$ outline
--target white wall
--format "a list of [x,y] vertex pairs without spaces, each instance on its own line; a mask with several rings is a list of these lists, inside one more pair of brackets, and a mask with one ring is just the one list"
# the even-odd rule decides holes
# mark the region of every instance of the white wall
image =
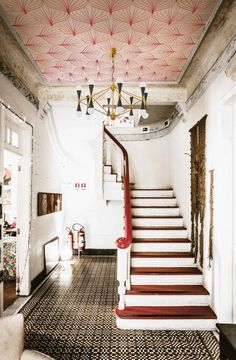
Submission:
[[[73,223],[78,222],[84,225],[86,234],[86,248],[109,249],[114,249],[116,239],[123,235],[123,201],[118,201],[104,202],[103,197],[102,183],[103,171],[103,122],[97,118],[88,120],[76,117],[75,104],[64,104],[54,103],[53,108],[54,119],[51,120],[51,127],[49,131],[54,138],[54,145],[57,149],[61,164],[61,180],[63,188],[64,215],[64,227],[71,227]],[[86,190],[79,190],[75,188],[75,183],[86,183]]]
[[[190,235],[190,157],[184,153],[190,153],[190,142],[189,129],[206,114],[208,115],[206,123],[206,206],[204,240],[204,282],[206,286],[211,293],[212,306],[215,308],[219,321],[232,321],[232,243],[233,239],[232,226],[232,136],[229,112],[225,110],[222,113],[222,103],[226,94],[230,92],[235,85],[226,75],[222,72],[209,88],[189,111],[187,120],[185,123],[181,121],[175,128],[170,135],[171,153],[171,181],[173,185]],[[213,247],[214,259],[211,269],[209,267],[208,255],[209,223],[209,170],[215,169],[214,204],[214,243]]]
[[[30,237],[29,263],[30,269],[24,269],[24,277],[29,277],[29,281],[35,278],[44,268],[43,245],[56,236],[62,237],[62,225],[63,213],[58,213],[37,217],[37,191],[61,192],[61,183],[58,177],[59,164],[51,145],[50,140],[46,132],[46,123],[38,119],[37,109],[10,83],[6,77],[0,74],[0,97],[5,104],[10,105],[11,109],[15,111],[19,116],[23,117],[34,126],[34,137],[33,141],[34,145],[33,161],[32,196],[32,225]],[[24,238],[21,244],[21,251],[27,252],[28,242],[28,238]],[[25,166],[29,169],[31,160],[28,156]],[[27,219],[27,223],[29,224],[28,212],[25,216]],[[24,263],[21,267],[24,268]]]
[[167,188],[171,186],[170,171],[170,156],[169,137],[164,137],[151,140],[143,141],[127,141],[122,143],[126,149],[128,153],[129,158],[130,170],[131,181],[135,183],[135,188]]
[[58,193],[62,193],[61,176],[61,169],[59,161],[52,146],[52,143],[47,131],[47,122],[51,120],[48,117],[43,120],[38,119],[34,131],[34,149],[33,172],[33,187],[32,210],[32,231],[31,254],[31,279],[35,278],[44,268],[44,244],[58,236],[60,243],[63,241],[63,229],[64,211],[40,216],[37,215],[37,196],[38,192]]

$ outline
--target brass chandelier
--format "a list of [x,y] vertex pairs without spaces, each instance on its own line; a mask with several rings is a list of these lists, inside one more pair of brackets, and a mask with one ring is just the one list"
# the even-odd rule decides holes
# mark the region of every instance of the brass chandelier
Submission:
[[[94,83],[92,79],[88,81],[89,94],[82,97],[82,90],[78,88],[77,91],[78,100],[77,111],[78,116],[82,116],[82,111],[81,104],[85,106],[86,110],[85,116],[88,117],[96,112],[103,114],[110,123],[115,120],[119,118],[128,118],[128,120],[133,121],[134,119],[134,114],[133,110],[139,108],[139,115],[146,119],[149,116],[147,112],[147,99],[148,95],[145,83],[140,83],[141,96],[136,95],[124,90],[123,89],[123,83],[122,79],[117,79],[115,82],[115,62],[116,48],[110,48],[110,52],[112,63],[112,71],[111,84],[107,87],[100,91],[94,93]],[[100,102],[106,96],[107,105],[102,105]]]

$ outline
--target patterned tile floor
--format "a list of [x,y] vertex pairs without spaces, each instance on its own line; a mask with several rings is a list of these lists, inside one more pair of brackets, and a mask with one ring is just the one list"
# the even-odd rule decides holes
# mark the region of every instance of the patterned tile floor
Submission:
[[44,285],[29,301],[21,310],[25,318],[26,336],[25,343],[26,347],[38,350],[48,354],[59,360],[86,360],[90,359],[97,360],[186,360],[198,360],[219,359],[219,348],[218,343],[212,332],[202,331],[153,331],[121,330],[116,328],[114,310],[117,304],[116,257],[96,257],[88,256],[81,258],[79,262],[75,260],[71,262],[63,262]]

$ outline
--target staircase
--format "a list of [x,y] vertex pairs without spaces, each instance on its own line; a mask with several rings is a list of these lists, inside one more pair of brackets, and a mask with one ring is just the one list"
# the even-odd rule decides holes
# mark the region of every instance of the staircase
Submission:
[[133,240],[131,248],[130,290],[126,290],[125,297],[125,306],[124,310],[116,309],[117,327],[124,329],[188,329],[192,330],[215,329],[216,315],[209,306],[209,293],[202,285],[202,272],[196,267],[191,249],[191,244],[187,237],[187,231],[184,225],[177,202],[172,189],[162,190],[157,189],[139,190],[131,190],[132,223],[133,231]]
[[123,200],[124,195],[123,188],[123,184],[122,180],[118,181],[118,174],[113,172],[112,166],[110,165],[104,165],[103,168],[103,186],[104,200]]

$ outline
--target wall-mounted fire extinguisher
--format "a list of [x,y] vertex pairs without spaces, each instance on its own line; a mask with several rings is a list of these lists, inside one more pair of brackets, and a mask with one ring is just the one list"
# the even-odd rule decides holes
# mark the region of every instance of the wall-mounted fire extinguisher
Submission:
[[71,229],[68,227],[66,227],[66,229],[68,233],[67,235],[68,239],[68,243],[69,243],[72,250],[73,252],[74,246],[74,237],[72,229]]
[[74,223],[76,224],[73,224],[72,229],[75,231],[77,231],[78,250],[82,252],[83,251],[85,250],[85,233],[84,226],[78,223]]

